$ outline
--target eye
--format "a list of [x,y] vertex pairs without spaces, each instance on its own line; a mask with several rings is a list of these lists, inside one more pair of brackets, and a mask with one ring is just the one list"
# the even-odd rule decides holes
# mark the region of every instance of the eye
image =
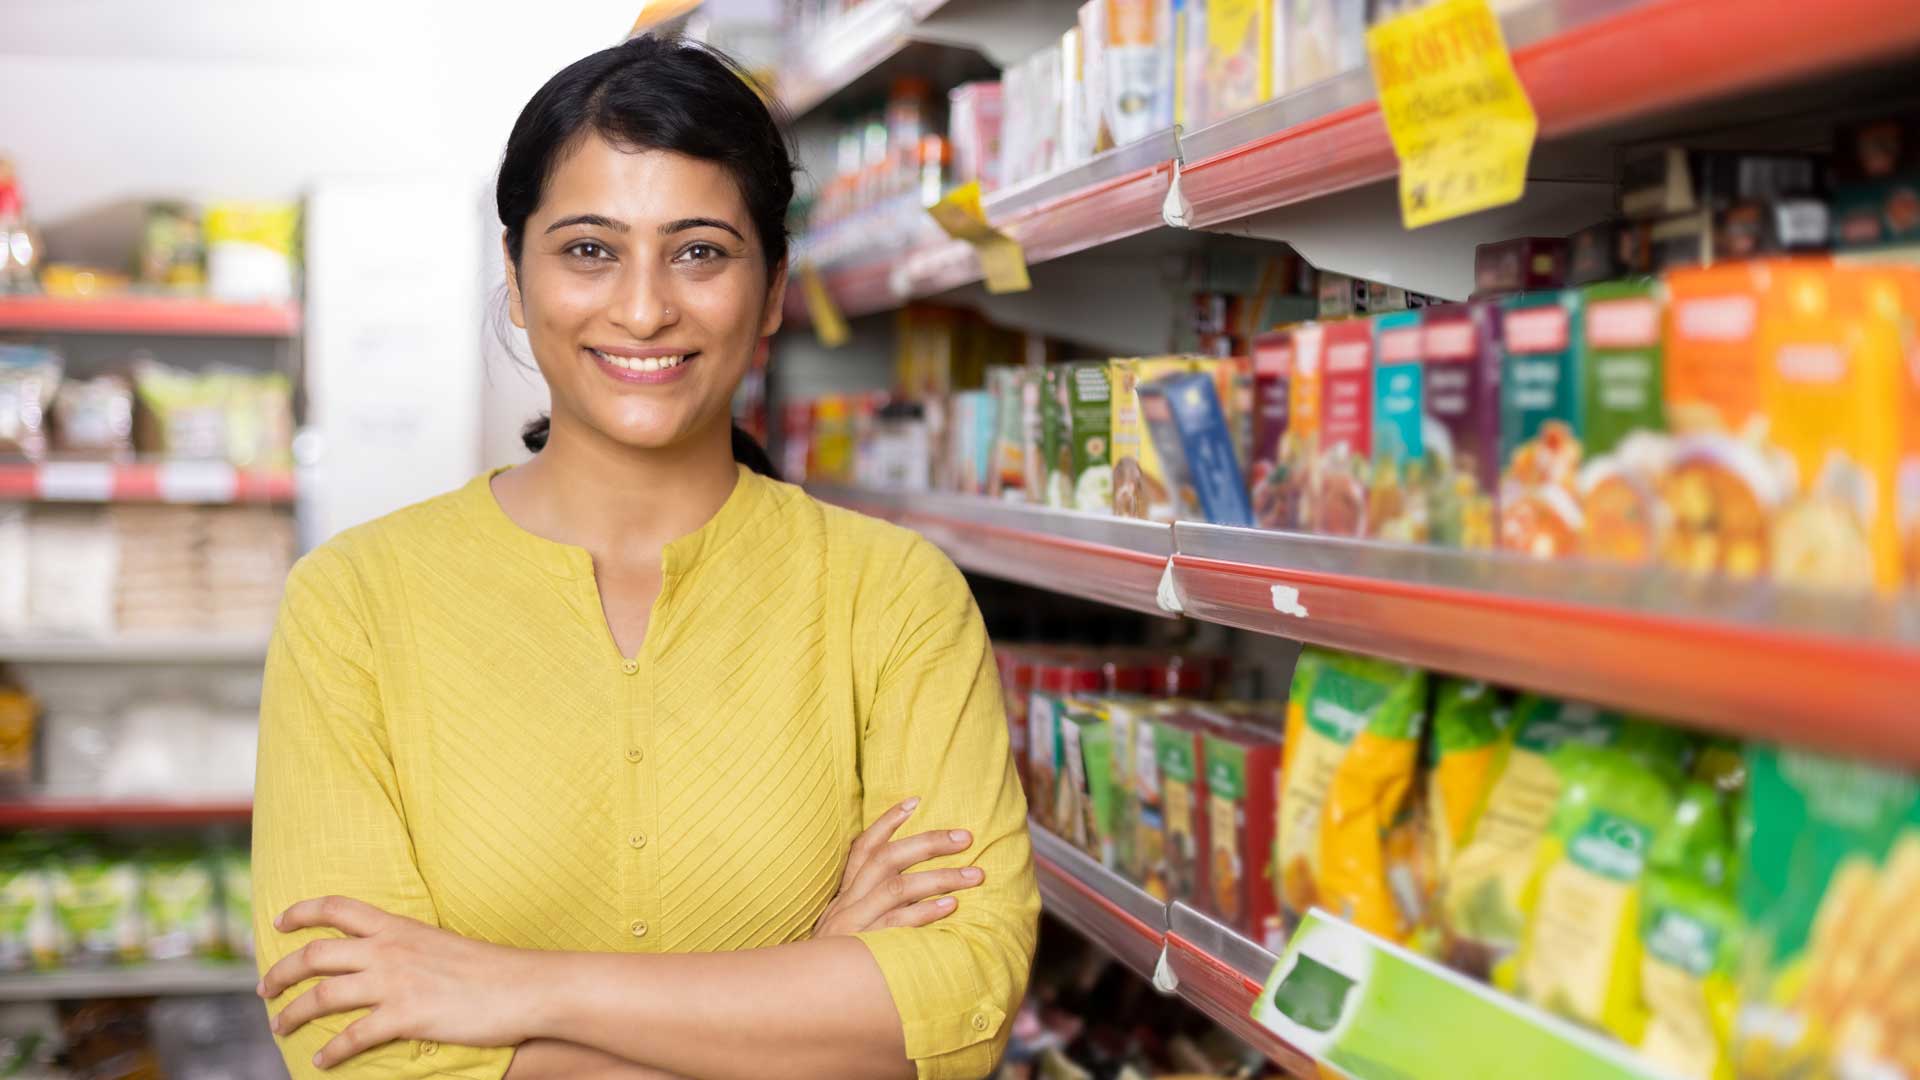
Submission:
[[611,258],[611,253],[602,245],[593,241],[579,241],[566,248],[565,253],[574,257],[590,261],[597,261]]
[[685,247],[680,254],[679,258],[686,261],[695,262],[709,261],[726,256],[725,252],[715,245],[702,241],[697,241]]

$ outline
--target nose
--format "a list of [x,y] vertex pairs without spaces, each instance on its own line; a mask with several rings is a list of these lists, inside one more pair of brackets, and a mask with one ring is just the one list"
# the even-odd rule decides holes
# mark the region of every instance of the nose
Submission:
[[632,266],[624,271],[619,285],[610,299],[609,318],[614,324],[637,340],[644,341],[676,323],[678,319],[669,289],[669,276],[644,266]]

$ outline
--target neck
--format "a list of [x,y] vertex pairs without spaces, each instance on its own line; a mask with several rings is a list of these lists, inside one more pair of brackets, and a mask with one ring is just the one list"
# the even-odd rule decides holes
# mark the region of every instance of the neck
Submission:
[[524,528],[552,540],[585,548],[598,560],[656,562],[666,544],[697,530],[721,510],[739,480],[732,453],[730,417],[723,415],[704,432],[671,447],[641,450],[617,443],[555,413],[547,446],[532,460],[495,478],[495,492],[504,510]]

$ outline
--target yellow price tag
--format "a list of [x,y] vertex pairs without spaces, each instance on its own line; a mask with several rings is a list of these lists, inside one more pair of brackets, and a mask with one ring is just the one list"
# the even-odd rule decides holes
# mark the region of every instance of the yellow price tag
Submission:
[[1497,19],[1486,0],[1440,0],[1379,24],[1367,31],[1367,42],[1380,108],[1401,165],[1399,185],[1404,224],[1409,229],[1517,201],[1523,192],[1538,120],[1514,69]]
[[847,322],[817,271],[810,262],[802,260],[798,265],[801,288],[812,326],[821,345],[828,348],[836,348],[846,343],[850,336]]
[[978,181],[971,181],[953,190],[927,211],[950,236],[972,245],[980,261],[987,290],[993,294],[1028,291],[1031,285],[1024,253],[1018,242],[995,229],[988,221],[982,205]]

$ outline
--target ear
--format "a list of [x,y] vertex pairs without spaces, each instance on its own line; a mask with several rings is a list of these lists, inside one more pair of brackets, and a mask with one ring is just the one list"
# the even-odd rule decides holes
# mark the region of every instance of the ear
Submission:
[[771,274],[760,329],[760,336],[765,337],[771,336],[781,328],[784,316],[784,297],[788,283],[788,260],[783,258]]
[[518,271],[511,256],[506,233],[504,229],[501,238],[503,261],[506,278],[509,317],[515,326],[524,330],[526,326],[523,301],[518,280]]

